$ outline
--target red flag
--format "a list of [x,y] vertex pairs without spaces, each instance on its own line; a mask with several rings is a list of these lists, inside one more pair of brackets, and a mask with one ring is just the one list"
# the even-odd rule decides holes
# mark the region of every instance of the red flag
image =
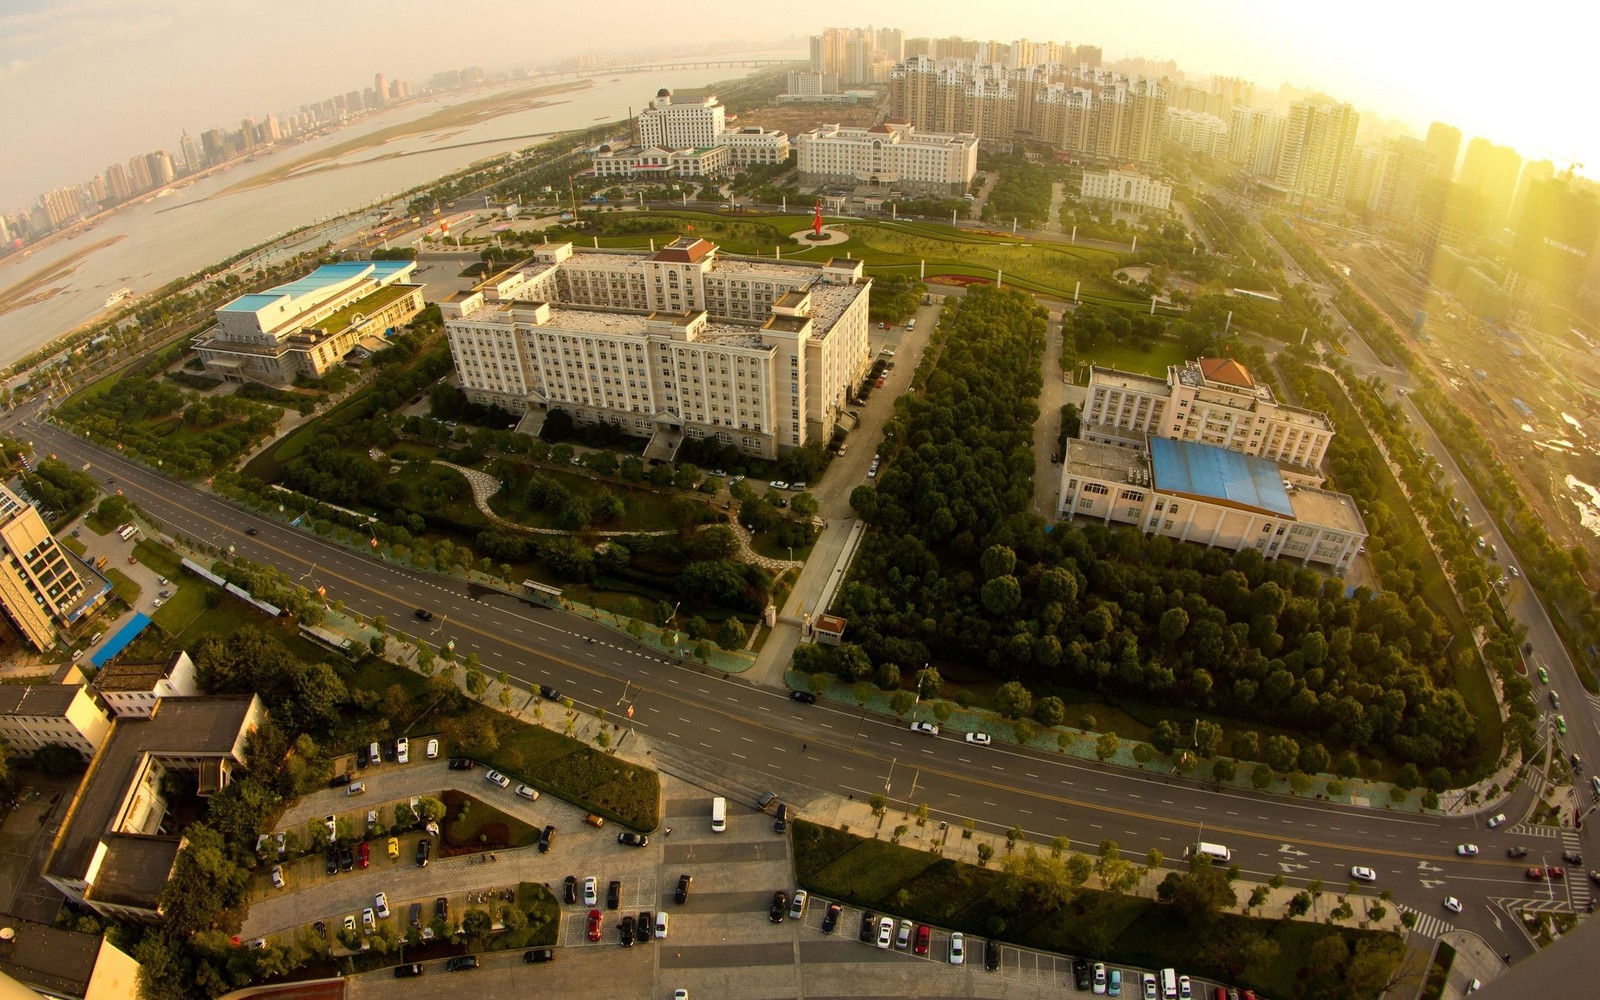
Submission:
[[631,719],[634,713],[634,705],[629,705],[626,713],[627,717]]
[[370,543],[371,547],[375,549],[379,544],[378,540],[374,537],[370,539]]

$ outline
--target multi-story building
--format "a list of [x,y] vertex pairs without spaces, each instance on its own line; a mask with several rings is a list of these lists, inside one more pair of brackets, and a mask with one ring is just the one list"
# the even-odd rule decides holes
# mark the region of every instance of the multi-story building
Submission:
[[1316,476],[1334,432],[1330,420],[1322,413],[1278,403],[1269,387],[1256,381],[1245,367],[1230,359],[1201,359],[1170,367],[1165,379],[1091,366],[1080,435],[1084,440],[1137,448],[1148,435],[1213,445],[1294,467],[1301,476]]
[[905,122],[887,122],[867,128],[843,127],[832,123],[795,137],[797,168],[804,183],[846,182],[946,194],[963,194],[976,174],[978,138],[971,134],[921,133]]
[[459,382],[470,401],[520,412],[562,409],[580,423],[613,423],[629,434],[653,439],[650,450],[670,456],[684,437],[710,438],[763,458],[832,436],[854,385],[870,366],[867,313],[871,282],[859,261],[835,259],[821,265],[724,257],[707,241],[684,237],[653,253],[584,251],[563,243],[540,248],[530,260],[441,303]]
[[1281,404],[1235,360],[1205,358],[1169,367],[1166,380],[1092,366],[1080,438],[1070,442],[1063,464],[1058,515],[1098,517],[1107,523],[1133,524],[1150,533],[1234,549],[1255,548],[1268,558],[1287,557],[1325,564],[1342,573],[1364,543],[1367,529],[1351,497],[1321,489],[1320,465],[1334,431],[1324,414]]
[[722,135],[726,130],[726,111],[714,93],[707,93],[675,100],[670,90],[662,87],[650,105],[637,116],[637,143],[643,147],[659,147],[671,149],[707,148],[720,144]]
[[671,179],[702,179],[719,177],[728,172],[733,161],[729,146],[718,145],[713,147],[672,150],[656,147],[647,148],[629,147],[615,151],[604,145],[592,158],[592,168],[597,178],[626,180]]
[[1169,107],[1166,111],[1164,127],[1164,139],[1192,151],[1220,158],[1227,156],[1229,148],[1229,127],[1221,118],[1211,113]]
[[837,74],[814,71],[797,71],[789,72],[786,93],[794,97],[813,97],[825,94],[834,94],[840,92],[840,84]]
[[1496,144],[1482,137],[1475,137],[1468,144],[1461,166],[1458,182],[1482,196],[1484,203],[1486,235],[1497,233],[1507,225],[1522,163],[1520,155],[1512,148]]
[[1290,195],[1334,203],[1343,202],[1353,168],[1355,136],[1360,117],[1351,105],[1321,98],[1294,102],[1284,126],[1275,184]]
[[216,311],[216,324],[192,341],[207,371],[225,380],[288,383],[301,376],[317,379],[364,340],[381,349],[387,332],[411,319],[423,308],[422,285],[407,283],[417,265],[412,261],[355,261],[323,266],[300,280],[259,292],[241,296]]
[[1459,156],[1462,133],[1458,128],[1439,122],[1432,122],[1429,127],[1425,142],[1428,150],[1433,158],[1433,168],[1431,176],[1447,181],[1454,179],[1456,164]]
[[96,701],[87,685],[51,684],[0,684],[0,736],[15,754],[29,755],[46,746],[60,746],[76,751],[87,761],[99,749],[111,727],[111,721],[105,709]]
[[1592,190],[1586,190],[1569,176],[1535,181],[1529,187],[1510,256],[1509,284],[1518,314],[1532,319],[1549,304],[1575,308],[1580,290],[1591,272],[1600,249],[1600,200]]
[[163,661],[141,662],[125,662],[118,660],[104,665],[95,676],[93,686],[111,713],[117,717],[151,717],[162,698],[193,697],[202,694],[197,681],[195,664],[185,651],[180,650]]
[[1271,177],[1276,175],[1282,140],[1282,117],[1268,109],[1245,107],[1235,107],[1231,113],[1228,158],[1247,172],[1259,177]]
[[0,486],[0,608],[9,624],[36,650],[47,650],[56,643],[59,626],[74,624],[108,595],[110,585],[101,578],[87,576],[87,568],[80,572],[75,558],[57,543],[37,511],[4,486]]
[[1376,175],[1367,204],[1368,210],[1378,217],[1409,225],[1415,218],[1420,202],[1423,184],[1430,176],[1436,176],[1433,154],[1424,142],[1410,137],[1398,137],[1387,142],[1379,157]]
[[1080,195],[1085,201],[1102,203],[1121,209],[1167,211],[1170,207],[1172,190],[1171,186],[1138,173],[1119,170],[1096,172],[1085,170],[1082,175]]
[[754,126],[744,126],[739,128],[723,132],[720,137],[720,144],[728,150],[730,162],[736,170],[753,165],[771,165],[786,162],[790,151],[790,141],[788,135],[781,131]]

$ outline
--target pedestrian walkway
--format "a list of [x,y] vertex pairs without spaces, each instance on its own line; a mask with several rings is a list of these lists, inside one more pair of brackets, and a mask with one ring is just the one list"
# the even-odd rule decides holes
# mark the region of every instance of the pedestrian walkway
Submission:
[[1413,913],[1414,922],[1411,928],[1412,932],[1431,939],[1441,937],[1446,934],[1453,932],[1454,926],[1442,917],[1434,914],[1415,909],[1404,904],[1397,903],[1395,907],[1403,913]]

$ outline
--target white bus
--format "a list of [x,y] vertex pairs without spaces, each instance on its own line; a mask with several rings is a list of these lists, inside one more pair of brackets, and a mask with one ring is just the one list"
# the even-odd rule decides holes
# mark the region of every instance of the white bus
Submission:
[[711,816],[711,828],[713,832],[720,833],[726,830],[726,798],[718,796],[713,798]]

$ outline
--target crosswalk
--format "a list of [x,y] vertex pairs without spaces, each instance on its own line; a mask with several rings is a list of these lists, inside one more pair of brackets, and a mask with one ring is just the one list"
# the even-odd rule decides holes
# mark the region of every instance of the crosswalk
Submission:
[[1441,917],[1412,908],[1403,904],[1396,904],[1401,913],[1408,912],[1414,915],[1414,922],[1411,928],[1412,932],[1430,938],[1437,938],[1454,930],[1453,925]]
[[[1590,881],[1585,870],[1578,866],[1569,865],[1567,873],[1567,886],[1573,907],[1581,912],[1589,905],[1592,898]],[[1580,836],[1576,830],[1564,828],[1560,831],[1564,852],[1570,852],[1581,856],[1582,846]]]
[[1519,823],[1509,827],[1510,832],[1518,837],[1554,839],[1559,836],[1561,831],[1554,827],[1546,825]]

